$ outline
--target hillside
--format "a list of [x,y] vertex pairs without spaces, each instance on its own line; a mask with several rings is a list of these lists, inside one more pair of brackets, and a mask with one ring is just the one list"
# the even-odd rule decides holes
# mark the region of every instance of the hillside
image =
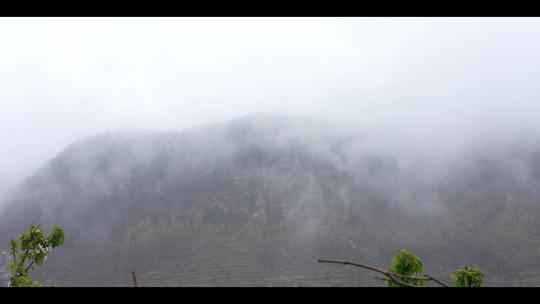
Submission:
[[272,115],[254,115],[233,120],[192,128],[181,132],[127,131],[98,134],[72,144],[26,180],[6,199],[4,212],[0,216],[0,245],[33,222],[49,228],[59,223],[68,235],[65,245],[56,252],[37,276],[58,285],[130,285],[130,270],[138,271],[141,285],[153,286],[332,286],[377,285],[371,274],[352,269],[316,264],[316,258],[327,257],[359,260],[379,265],[386,263],[396,247],[405,247],[419,254],[432,274],[446,274],[463,263],[479,264],[486,269],[488,285],[539,284],[540,272],[528,267],[540,252],[539,223],[535,220],[540,211],[540,145],[533,143],[502,144],[471,150],[440,162],[424,156],[426,152],[393,137],[354,132],[312,119]]

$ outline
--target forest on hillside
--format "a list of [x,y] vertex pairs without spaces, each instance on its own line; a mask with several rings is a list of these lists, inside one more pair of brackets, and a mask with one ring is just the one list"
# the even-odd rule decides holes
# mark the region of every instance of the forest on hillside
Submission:
[[480,265],[486,274],[486,286],[532,286],[540,282],[540,273],[531,267],[540,251],[539,224],[536,218],[540,211],[540,140],[498,142],[485,146],[466,147],[462,152],[449,156],[427,156],[426,152],[400,138],[353,132],[317,120],[275,115],[254,115],[177,132],[113,132],[95,135],[73,143],[25,181],[7,197],[0,218],[0,251],[7,252],[8,240],[32,224],[41,224],[47,231],[60,224],[69,237],[35,274],[36,278],[62,286],[131,286],[131,271],[136,271],[141,286],[380,286],[371,273],[317,263],[318,259],[328,258],[363,262],[372,265],[386,265],[397,248],[407,248],[422,258],[426,272],[450,283],[449,273],[464,265]]

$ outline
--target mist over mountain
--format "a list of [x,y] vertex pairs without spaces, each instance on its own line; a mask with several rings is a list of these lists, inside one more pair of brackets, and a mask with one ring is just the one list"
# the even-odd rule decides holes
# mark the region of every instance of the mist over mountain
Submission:
[[315,259],[327,257],[349,259],[384,265],[397,247],[409,248],[420,255],[430,273],[445,274],[465,263],[481,265],[486,271],[486,285],[538,284],[540,273],[530,273],[528,266],[540,252],[539,225],[535,215],[540,211],[540,142],[531,136],[465,147],[452,154],[436,153],[436,146],[430,150],[394,135],[351,129],[344,125],[296,116],[257,114],[222,122],[194,127],[180,132],[150,131],[121,131],[96,134],[73,143],[23,182],[5,198],[0,216],[0,246],[32,223],[40,224],[47,230],[58,224],[66,231],[66,242],[37,273],[38,277],[64,285],[128,285],[130,270],[137,270],[142,284],[162,286],[208,285],[293,286],[373,285],[370,274],[355,270],[317,264]]

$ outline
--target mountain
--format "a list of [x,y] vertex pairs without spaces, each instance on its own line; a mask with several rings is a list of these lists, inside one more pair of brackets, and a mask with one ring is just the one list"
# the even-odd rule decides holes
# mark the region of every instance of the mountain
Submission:
[[493,285],[532,284],[540,274],[528,267],[540,250],[537,221],[540,178],[540,146],[535,142],[494,145],[470,150],[442,160],[400,138],[388,134],[360,133],[330,123],[302,117],[258,114],[177,132],[143,131],[119,131],[94,135],[72,144],[22,183],[6,200],[0,219],[0,244],[7,244],[7,240],[33,223],[40,224],[47,230],[58,224],[66,230],[66,243],[55,251],[42,269],[37,270],[37,277],[58,285],[129,285],[131,270],[137,270],[140,285],[155,286],[292,286],[377,285],[371,274],[353,269],[317,264],[317,258],[351,259],[384,266],[398,246],[417,252],[425,262],[427,270],[448,280],[447,275],[463,263],[479,264],[487,270],[486,282]]

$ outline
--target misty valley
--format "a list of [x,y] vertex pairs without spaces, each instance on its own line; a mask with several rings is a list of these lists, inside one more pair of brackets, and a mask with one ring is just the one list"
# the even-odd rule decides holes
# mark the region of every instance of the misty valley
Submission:
[[35,223],[48,232],[59,224],[65,233],[65,240],[43,264],[32,272],[33,278],[55,286],[132,286],[132,271],[136,272],[138,286],[386,286],[385,282],[373,279],[374,273],[358,268],[318,263],[319,259],[355,261],[384,268],[399,248],[410,250],[422,260],[425,272],[451,286],[450,273],[465,265],[475,265],[484,270],[484,286],[534,286],[540,284],[540,267],[536,267],[540,248],[540,203],[540,138],[525,136],[466,145],[450,153],[439,153],[436,146],[419,145],[399,135],[365,130],[359,132],[327,121],[290,115],[254,114],[225,121],[196,126],[182,131],[120,131],[99,133],[72,143],[4,196],[0,211],[0,283],[6,287],[10,278],[8,241]]

